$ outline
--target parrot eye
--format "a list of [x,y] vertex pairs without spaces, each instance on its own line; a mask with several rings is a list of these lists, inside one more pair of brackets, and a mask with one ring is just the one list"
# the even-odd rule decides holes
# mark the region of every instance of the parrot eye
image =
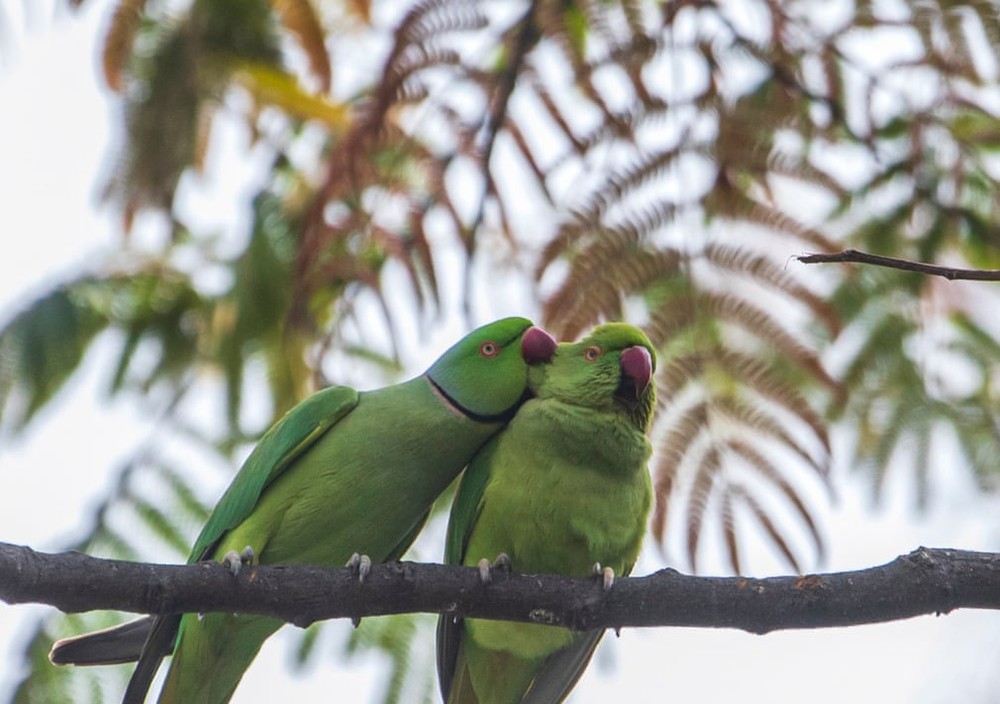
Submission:
[[592,346],[585,349],[584,356],[586,360],[592,362],[597,360],[601,356],[602,350],[596,346]]
[[500,351],[500,346],[492,341],[488,341],[481,344],[479,351],[480,355],[485,358],[492,358],[498,355]]

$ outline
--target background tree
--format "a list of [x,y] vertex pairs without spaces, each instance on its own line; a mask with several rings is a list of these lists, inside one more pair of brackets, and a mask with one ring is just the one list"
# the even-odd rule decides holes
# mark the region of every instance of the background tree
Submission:
[[[995,101],[1000,24],[990,3],[528,2],[315,3],[304,0],[111,1],[101,66],[121,108],[122,138],[105,194],[122,214],[122,247],[79,277],[65,280],[7,319],[0,335],[0,422],[7,433],[19,432],[51,401],[102,334],[120,342],[110,390],[155,405],[163,429],[125,468],[77,550],[140,559],[151,549],[107,516],[124,512],[180,560],[206,508],[197,497],[197,476],[169,459],[163,446],[183,441],[211,462],[231,465],[272,420],[319,385],[396,378],[410,319],[425,328],[458,298],[471,323],[496,290],[531,290],[542,323],[561,337],[574,337],[599,320],[622,317],[641,324],[661,350],[653,536],[691,569],[720,546],[732,571],[747,570],[741,536],[763,533],[792,570],[822,559],[826,539],[816,520],[815,487],[827,484],[835,430],[848,439],[835,447],[870,476],[877,497],[891,461],[904,461],[918,479],[919,503],[930,502],[927,477],[931,460],[958,446],[985,492],[995,488],[1000,442],[993,413],[998,342],[993,290],[960,288],[915,275],[850,266],[806,271],[786,265],[790,255],[847,247],[953,265],[997,268]],[[221,123],[237,118],[252,137],[247,160],[259,169],[246,232],[234,240],[200,228],[189,203]],[[414,619],[367,621],[349,647],[379,646],[395,656],[388,701],[398,700],[410,672]],[[37,666],[15,696],[25,702],[60,688],[118,691],[99,675]],[[41,624],[27,656],[41,664],[52,638],[102,624],[105,617],[53,618]],[[199,416],[206,386],[223,397],[222,415],[206,426]],[[249,412],[249,398],[268,398],[266,419]],[[314,628],[303,638],[303,659],[317,636]],[[155,481],[155,497],[136,488]]]

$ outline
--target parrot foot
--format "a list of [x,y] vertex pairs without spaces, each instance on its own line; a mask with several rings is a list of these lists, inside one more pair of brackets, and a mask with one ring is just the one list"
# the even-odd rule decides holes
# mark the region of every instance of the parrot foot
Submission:
[[509,556],[505,553],[500,553],[492,563],[486,558],[482,558],[477,564],[480,580],[483,585],[490,583],[492,580],[491,571],[494,569],[499,569],[504,572],[509,573],[512,569],[512,564]]
[[[368,555],[355,552],[348,561],[346,566],[354,571],[357,577],[359,585],[364,583],[365,579],[369,576],[372,565],[371,559]],[[361,621],[361,617],[352,617],[351,621],[353,628],[359,628]]]
[[365,580],[369,575],[371,570],[372,564],[370,557],[365,554],[354,553],[349,560],[346,566],[355,571],[359,584],[363,584]]
[[232,573],[234,577],[238,575],[244,565],[252,565],[254,557],[254,552],[251,546],[246,546],[242,552],[238,553],[234,550],[229,551],[223,558],[222,562]]
[[602,567],[599,562],[595,562],[592,569],[595,577],[600,577],[602,580],[602,585],[605,592],[610,591],[614,584],[615,578],[615,574],[613,568],[609,567]]

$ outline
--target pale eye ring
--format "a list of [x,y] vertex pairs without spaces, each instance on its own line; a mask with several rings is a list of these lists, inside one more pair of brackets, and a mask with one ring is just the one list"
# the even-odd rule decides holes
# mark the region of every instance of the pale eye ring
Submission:
[[592,362],[597,360],[601,355],[602,351],[599,347],[595,346],[590,346],[584,350],[584,358],[588,361]]
[[500,346],[496,343],[492,341],[486,341],[480,345],[479,352],[482,357],[487,358],[492,358],[497,356],[500,351]]

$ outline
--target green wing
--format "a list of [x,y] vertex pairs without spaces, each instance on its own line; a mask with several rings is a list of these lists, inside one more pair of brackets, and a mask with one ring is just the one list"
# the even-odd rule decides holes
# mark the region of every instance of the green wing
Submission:
[[[534,678],[530,688],[522,700],[522,704],[550,704],[563,701],[575,686],[587,667],[605,632],[604,628],[582,633],[577,641],[548,657]],[[628,576],[632,571],[634,564],[627,564],[622,576]]]
[[[493,438],[478,454],[466,470],[459,485],[451,510],[446,538],[445,557],[446,564],[463,564],[469,537],[481,510],[483,495],[491,476],[492,460],[498,438]],[[444,701],[448,701],[460,648],[463,623],[461,618],[451,618],[444,614],[438,619],[437,632],[437,661],[439,685]]]
[[348,387],[338,386],[321,390],[298,404],[266,432],[249,456],[213,511],[193,546],[188,562],[192,563],[206,558],[225,533],[238,525],[250,515],[267,486],[286,469],[321,436],[355,407],[358,401],[358,392]]
[[545,661],[522,700],[522,704],[550,704],[563,701],[574,687],[586,668],[604,633],[602,629],[583,633],[577,641],[549,656]]
[[497,442],[496,436],[480,451],[466,470],[459,485],[450,514],[446,540],[445,559],[446,564],[461,564],[464,560],[469,536],[480,513],[484,493],[491,476],[492,462]]
[[[310,446],[357,405],[359,392],[347,387],[330,387],[314,394],[296,406],[266,432],[245,462],[213,511],[192,548],[188,564],[207,558],[224,535],[248,517],[257,504],[264,490]],[[143,646],[123,699],[123,704],[143,701],[163,658],[173,650],[182,615],[173,614],[156,617],[152,622],[148,638]]]

